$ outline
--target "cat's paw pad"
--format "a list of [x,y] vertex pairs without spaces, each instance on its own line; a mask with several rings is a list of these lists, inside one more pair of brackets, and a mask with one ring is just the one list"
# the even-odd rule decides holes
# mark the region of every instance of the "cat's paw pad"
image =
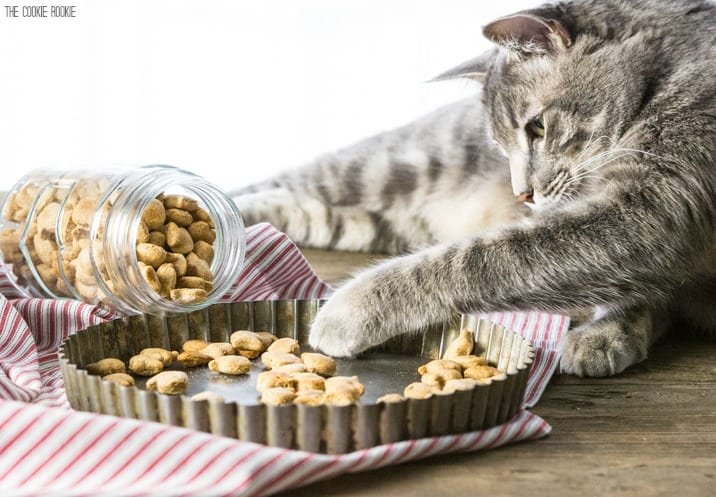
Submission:
[[580,376],[601,377],[614,375],[645,358],[644,348],[639,345],[634,338],[625,334],[618,323],[610,322],[589,324],[571,331],[566,336],[562,351],[561,368],[563,372]]

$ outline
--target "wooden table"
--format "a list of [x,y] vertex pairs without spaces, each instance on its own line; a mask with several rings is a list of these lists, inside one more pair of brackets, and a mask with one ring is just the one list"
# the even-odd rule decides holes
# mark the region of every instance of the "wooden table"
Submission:
[[[348,496],[392,497],[429,496],[579,496],[639,495],[648,496],[716,496],[716,341],[679,337],[673,333],[656,346],[650,359],[616,377],[605,379],[583,379],[567,376],[555,376],[534,411],[553,426],[550,437],[481,453],[442,456],[373,471],[343,476],[282,494],[283,497]],[[354,269],[368,265],[376,257],[359,254],[345,254],[306,250],[305,254],[320,276],[333,282],[343,279]]]

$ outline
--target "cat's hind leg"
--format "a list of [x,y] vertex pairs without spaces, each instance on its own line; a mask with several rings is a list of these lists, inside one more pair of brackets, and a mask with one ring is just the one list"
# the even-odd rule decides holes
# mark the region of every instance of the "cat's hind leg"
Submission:
[[668,325],[667,310],[659,311],[643,306],[637,306],[626,309],[598,309],[594,320],[586,323],[568,332],[562,349],[561,368],[563,372],[580,376],[601,377],[618,374],[628,367],[647,358],[649,348],[663,333]]

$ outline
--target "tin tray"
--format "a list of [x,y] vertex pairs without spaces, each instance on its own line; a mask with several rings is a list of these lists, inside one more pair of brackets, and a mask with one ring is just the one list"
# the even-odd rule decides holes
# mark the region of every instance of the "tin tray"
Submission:
[[[64,341],[58,354],[69,402],[74,409],[170,424],[247,441],[314,452],[337,454],[396,441],[484,429],[506,422],[516,414],[522,402],[534,353],[532,345],[514,332],[496,324],[467,315],[458,315],[451,322],[418,332],[402,335],[354,359],[337,359],[337,375],[358,375],[367,389],[359,404],[347,406],[265,405],[259,404],[255,378],[263,369],[260,360],[255,361],[250,374],[239,377],[210,373],[207,368],[188,369],[189,389],[184,396],[163,395],[144,389],[145,379],[136,378],[137,386],[123,387],[86,373],[86,365],[106,357],[114,357],[125,361],[144,348],[155,346],[177,351],[189,338],[226,343],[233,330],[272,331],[276,336],[296,338],[305,352],[311,323],[321,304],[319,300],[287,300],[216,304],[196,312],[166,317],[137,315],[111,321],[82,330]],[[475,333],[475,354],[484,357],[504,373],[470,390],[392,403],[376,403],[377,398],[387,393],[401,393],[408,384],[419,379],[417,366],[438,357],[465,326]],[[224,396],[225,401],[191,401],[190,396],[206,389]],[[168,369],[183,369],[175,365]]]

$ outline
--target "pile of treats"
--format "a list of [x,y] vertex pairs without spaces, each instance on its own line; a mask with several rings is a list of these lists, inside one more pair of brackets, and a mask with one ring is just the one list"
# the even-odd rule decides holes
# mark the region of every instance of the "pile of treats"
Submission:
[[[12,265],[13,272],[21,284],[26,285],[36,279],[28,263],[32,265],[45,287],[56,296],[74,297],[92,303],[106,299],[98,280],[111,292],[115,293],[115,285],[107,271],[102,241],[106,217],[113,204],[113,197],[99,207],[98,203],[108,186],[107,181],[79,180],[69,193],[64,188],[48,188],[41,193],[37,185],[29,183],[9,196],[2,213],[4,218],[19,226],[0,230],[0,248],[4,262]],[[200,207],[196,200],[185,196],[159,194],[144,210],[137,231],[136,255],[142,279],[158,294],[179,304],[188,305],[205,301],[213,286],[213,277],[210,267],[214,257],[215,225],[207,211]],[[96,240],[90,240],[90,228],[96,215],[101,216]],[[26,260],[20,249],[21,241],[26,245],[30,261]],[[38,195],[33,217],[30,208]]]
[[[188,340],[183,344],[181,352],[149,347],[129,359],[127,364],[117,358],[106,358],[87,366],[88,373],[101,376],[105,380],[124,386],[135,386],[134,377],[126,372],[149,378],[146,387],[164,394],[184,394],[190,381],[184,371],[166,369],[176,362],[185,368],[208,367],[212,372],[230,375],[246,375],[256,363],[251,360],[260,360],[265,370],[258,375],[256,388],[262,403],[274,405],[301,404],[314,406],[323,405],[347,406],[358,402],[366,389],[357,376],[336,376],[336,361],[330,357],[312,352],[299,353],[299,343],[293,338],[278,338],[271,333],[240,330],[231,334],[230,341],[210,343],[199,339]],[[405,388],[403,394],[391,393],[378,398],[378,402],[399,402],[407,398],[426,399],[436,394],[449,394],[459,390],[469,390],[503,373],[488,364],[486,359],[473,355],[474,334],[465,328],[456,340],[449,345],[442,359],[433,360],[417,368],[422,381],[412,383]],[[207,391],[192,396],[192,400],[225,400],[217,394]]]
[[[29,182],[16,192],[10,194],[4,206],[2,215],[8,221],[19,225],[15,228],[7,228],[0,232],[0,247],[5,264],[12,264],[12,269],[19,282],[24,285],[36,279],[28,263],[32,265],[45,286],[57,296],[78,297],[90,302],[101,296],[90,259],[90,244],[89,233],[98,200],[107,186],[107,182],[89,181],[78,181],[70,193],[64,188],[48,188],[41,191],[37,184]],[[102,244],[95,240],[93,247],[100,272],[105,280],[109,279],[102,261]],[[21,241],[26,245],[30,261],[26,261],[20,249]],[[59,225],[61,232],[57,232],[57,219],[61,216]],[[34,214],[30,217],[30,210],[34,203]],[[64,246],[63,252],[58,251],[60,244]]]
[[[421,376],[421,381],[412,383],[405,388],[404,396],[408,398],[424,399],[429,398],[436,394],[449,394],[461,390],[470,390],[479,384],[489,383],[490,378],[503,374],[494,367],[490,366],[485,358],[472,355],[474,347],[474,334],[467,329],[463,329],[457,339],[448,346],[442,358],[431,361],[419,367],[418,372]],[[384,401],[402,399],[399,395],[391,394],[389,398],[385,396]]]
[[215,225],[207,212],[201,208],[196,200],[184,196],[174,195],[161,195],[151,201],[143,213],[142,220],[138,229],[136,254],[142,278],[146,281],[150,288],[164,297],[180,304],[195,304],[205,301],[213,286],[213,277],[210,267],[214,257]]
[[[230,342],[211,343],[196,339],[184,342],[181,352],[155,348],[144,349],[138,354],[130,358],[127,364],[117,358],[106,358],[87,366],[88,373],[99,375],[105,380],[128,386],[135,385],[134,379],[127,371],[138,376],[150,377],[146,384],[147,390],[154,390],[164,394],[182,394],[186,392],[189,382],[188,376],[184,371],[164,369],[176,362],[186,368],[207,367],[213,372],[230,375],[246,375],[255,364],[252,360],[258,359],[266,370],[258,374],[256,387],[262,403],[275,405],[296,404],[319,405],[348,405],[357,402],[366,390],[356,377],[333,376],[337,370],[335,360],[320,353],[306,352],[299,355],[299,343],[291,338],[278,338],[271,333],[240,330],[231,334]],[[213,392],[203,392],[193,396],[192,400],[225,400]]]

